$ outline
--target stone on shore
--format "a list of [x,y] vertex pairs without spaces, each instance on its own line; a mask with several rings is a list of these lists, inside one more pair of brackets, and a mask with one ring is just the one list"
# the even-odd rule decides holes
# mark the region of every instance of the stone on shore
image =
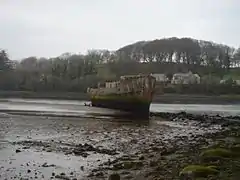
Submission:
[[120,180],[120,175],[116,173],[112,174],[111,174],[108,179],[109,180]]

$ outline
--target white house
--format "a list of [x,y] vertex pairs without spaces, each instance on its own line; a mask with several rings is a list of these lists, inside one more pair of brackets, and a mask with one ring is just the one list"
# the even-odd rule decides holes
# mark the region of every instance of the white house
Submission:
[[189,73],[177,73],[173,75],[171,82],[171,84],[200,84],[200,76],[198,74],[194,74],[191,72],[187,72]]
[[235,80],[236,85],[240,86],[240,80]]
[[168,77],[164,74],[160,74],[154,73],[156,74],[151,74],[152,76],[156,78],[156,82],[167,82],[168,81]]

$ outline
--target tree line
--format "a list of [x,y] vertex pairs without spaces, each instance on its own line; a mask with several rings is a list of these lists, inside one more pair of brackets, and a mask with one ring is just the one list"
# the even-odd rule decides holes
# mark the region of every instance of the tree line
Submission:
[[125,74],[150,73],[161,73],[172,74],[178,72],[185,72],[190,70],[196,73],[203,75],[217,74],[218,76],[222,76],[230,71],[239,72],[235,69],[240,67],[240,48],[236,49],[232,47],[207,41],[197,40],[189,38],[180,38],[172,38],[149,41],[143,41],[128,45],[115,51],[103,50],[89,50],[86,55],[80,54],[75,54],[65,53],[57,57],[51,58],[44,58],[30,57],[17,61],[11,60],[5,50],[0,50],[0,90],[23,91],[69,91],[84,92],[87,87],[96,85],[99,81],[107,79],[98,75],[99,67],[103,67],[113,73],[115,78]]
[[143,41],[132,44],[124,47],[118,50],[119,53],[125,56],[125,59],[137,61],[148,62],[157,62],[161,63],[166,62],[171,62],[189,64],[195,64],[205,66],[219,67],[223,68],[238,67],[240,66],[240,48],[238,49],[225,45],[219,44],[213,42],[193,39],[189,38],[177,38],[173,37],[173,38],[164,39],[149,41]]

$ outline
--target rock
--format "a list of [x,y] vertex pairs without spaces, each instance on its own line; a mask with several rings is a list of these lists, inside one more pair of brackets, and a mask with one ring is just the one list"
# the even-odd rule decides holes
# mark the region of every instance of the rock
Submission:
[[81,166],[80,168],[83,172],[84,170],[84,166]]
[[26,171],[29,173],[32,171],[30,169]]
[[152,158],[155,156],[152,154],[151,154],[147,157]]
[[122,174],[120,175],[127,175],[131,173],[128,171],[124,171],[120,173]]
[[66,176],[64,175],[66,174],[62,175],[61,176],[62,172],[60,175],[56,175],[55,178],[66,180],[70,180],[70,178]]
[[17,148],[16,153],[20,153],[21,151],[22,150],[18,149]]
[[94,173],[90,173],[87,177],[93,177],[94,175]]
[[46,152],[52,152],[52,149],[47,149]]
[[48,165],[46,162],[41,166],[44,167],[55,167],[57,165],[52,164]]
[[154,160],[150,161],[149,165],[150,167],[154,167],[158,165],[158,162],[156,161],[152,161]]
[[150,149],[153,151],[159,151],[159,147],[154,146]]
[[133,176],[129,174],[130,175],[127,175],[123,178],[126,179],[132,179],[133,177]]
[[140,160],[144,160],[144,156],[140,156],[139,159]]
[[109,180],[120,180],[120,175],[116,173],[115,174],[111,174],[108,179]]
[[124,162],[123,163],[123,167],[124,169],[128,169],[135,168],[135,169],[139,168],[143,166],[143,163],[140,161],[126,161]]
[[30,149],[30,147],[26,146],[25,146],[21,149]]
[[75,149],[71,152],[75,154],[73,155],[80,156],[81,156],[85,158],[88,156],[88,153],[85,152],[81,149]]
[[123,164],[121,163],[117,163],[113,165],[113,170],[118,170],[123,169]]
[[52,176],[55,176],[55,174],[56,173],[52,172]]
[[104,174],[103,172],[99,172],[95,174],[97,177],[101,177],[105,175]]

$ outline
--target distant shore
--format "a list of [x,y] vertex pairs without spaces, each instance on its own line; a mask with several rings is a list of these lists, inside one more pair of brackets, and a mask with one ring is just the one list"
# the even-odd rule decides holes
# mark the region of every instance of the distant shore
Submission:
[[[240,94],[236,95],[237,94],[231,95],[233,94],[223,95],[203,95],[183,94],[165,94],[161,95],[155,95],[153,99],[153,103],[174,104],[240,104]],[[88,95],[85,93],[79,92],[81,93],[71,92],[41,92],[19,91],[0,91],[0,98],[23,98],[44,99],[56,99],[61,100],[59,99],[66,100],[81,100],[88,101],[89,99]]]

